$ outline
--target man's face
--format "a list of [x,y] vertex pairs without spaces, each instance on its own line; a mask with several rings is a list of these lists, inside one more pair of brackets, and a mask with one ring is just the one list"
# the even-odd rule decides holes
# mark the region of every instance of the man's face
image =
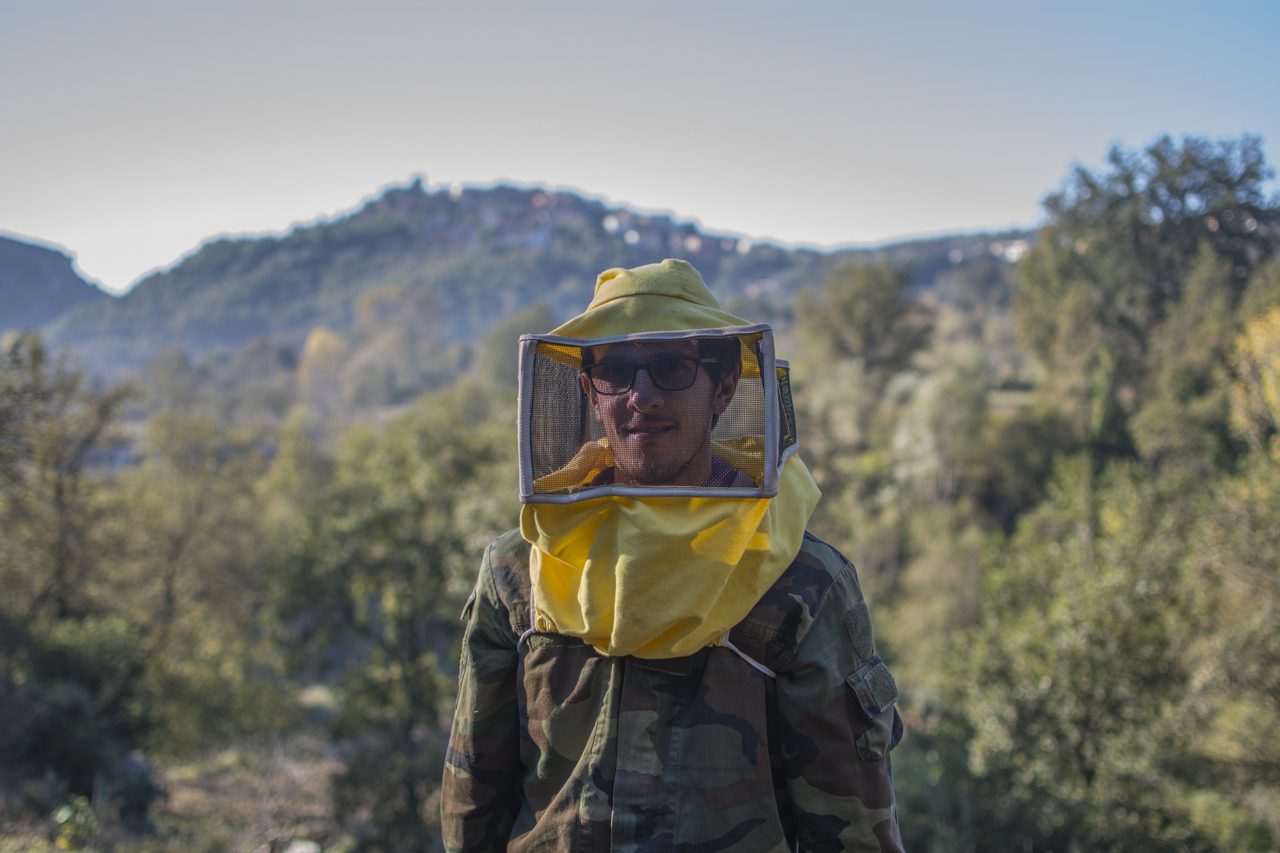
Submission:
[[[646,369],[637,370],[631,390],[615,395],[598,394],[584,373],[581,377],[584,391],[614,453],[616,483],[627,485],[700,485],[711,481],[711,432],[716,418],[725,412],[737,387],[737,373],[727,373],[714,383],[706,368],[699,365],[696,379],[690,387],[676,391],[664,390],[656,385]],[[670,356],[700,357],[696,340],[631,342],[593,347],[595,364],[616,363],[645,364]]]

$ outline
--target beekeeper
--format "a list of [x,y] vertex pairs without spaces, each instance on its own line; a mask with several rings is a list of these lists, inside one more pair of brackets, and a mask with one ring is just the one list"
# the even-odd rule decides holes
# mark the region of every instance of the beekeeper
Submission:
[[900,850],[889,753],[902,735],[894,680],[875,650],[869,616],[853,567],[840,552],[805,531],[820,492],[798,455],[787,365],[775,358],[771,328],[727,314],[689,263],[670,261],[601,273],[588,310],[548,334],[521,338],[519,443],[522,510],[519,528],[490,544],[466,609],[457,706],[445,763],[442,808],[444,842],[448,850]]

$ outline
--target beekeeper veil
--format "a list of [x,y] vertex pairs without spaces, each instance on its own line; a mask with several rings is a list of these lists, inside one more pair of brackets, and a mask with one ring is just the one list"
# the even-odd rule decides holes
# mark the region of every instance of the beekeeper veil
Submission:
[[819,492],[798,457],[787,365],[774,357],[772,329],[725,313],[691,264],[669,260],[631,270],[613,269],[600,274],[588,310],[546,335],[524,335],[520,341],[519,449],[522,535],[530,542],[536,630],[581,637],[603,653],[657,658],[685,655],[722,640],[794,558]]

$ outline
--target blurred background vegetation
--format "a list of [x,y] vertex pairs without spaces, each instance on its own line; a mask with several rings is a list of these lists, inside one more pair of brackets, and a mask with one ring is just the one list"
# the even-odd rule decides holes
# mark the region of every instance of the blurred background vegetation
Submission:
[[1163,139],[1142,150],[1115,149],[1103,171],[1075,170],[1045,199],[1046,223],[1036,232],[939,238],[868,250],[822,253],[757,245],[561,194],[509,189],[429,194],[418,184],[389,191],[352,216],[269,239],[218,241],[117,299],[70,292],[58,311],[28,305],[34,281],[3,280],[34,330],[5,332],[0,363],[0,849],[114,849],[435,850],[438,781],[452,707],[460,612],[486,542],[515,524],[515,336],[548,328],[585,305],[598,270],[688,256],[730,309],[774,324],[792,365],[803,453],[825,493],[811,527],[853,557],[872,602],[879,642],[899,678],[908,733],[894,757],[901,825],[910,850],[1272,850],[1280,845],[1280,209],[1258,140]]

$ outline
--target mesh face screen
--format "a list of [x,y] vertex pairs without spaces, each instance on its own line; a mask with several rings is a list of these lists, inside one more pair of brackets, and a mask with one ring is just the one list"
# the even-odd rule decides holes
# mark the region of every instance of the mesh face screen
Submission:
[[771,495],[776,492],[779,461],[795,444],[794,419],[790,414],[785,365],[775,365],[767,326],[664,335],[643,334],[599,344],[545,336],[524,336],[521,341],[521,476],[523,500],[560,502],[607,494]]

